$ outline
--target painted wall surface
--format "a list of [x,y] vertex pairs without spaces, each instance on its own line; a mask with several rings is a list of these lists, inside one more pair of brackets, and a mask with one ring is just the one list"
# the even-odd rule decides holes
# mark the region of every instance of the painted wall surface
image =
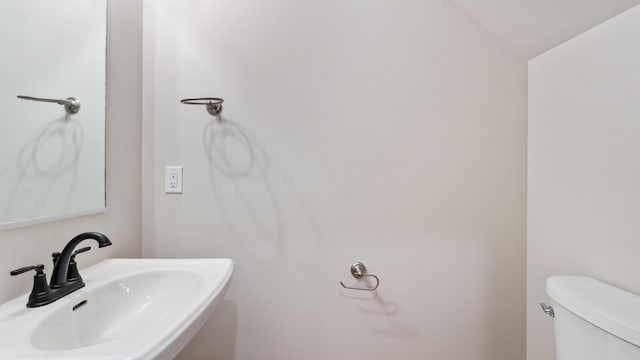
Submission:
[[528,238],[527,323],[527,360],[554,360],[553,321],[541,312],[538,302],[550,300],[545,292],[546,277],[554,275],[587,275],[631,291],[640,292],[640,240],[640,145],[640,102],[637,97],[640,92],[640,47],[640,7],[636,7],[618,16],[529,62]]
[[[321,2],[236,0],[186,1],[155,0],[144,2],[143,159],[143,255],[165,257],[231,257],[237,265],[225,302],[178,359],[361,359],[516,360],[525,358],[526,64],[462,12],[445,1],[404,1],[401,6],[389,1],[331,0]],[[354,286],[348,267],[360,259],[382,280],[377,294],[342,290],[339,280]],[[218,122],[201,106],[181,105],[180,98],[224,96],[223,122]],[[164,165],[184,165],[184,195],[164,195]]]
[[46,274],[51,274],[51,253],[60,250],[73,236],[85,231],[98,231],[108,234],[114,245],[101,249],[96,248],[78,258],[79,266],[85,267],[105,258],[116,257],[138,257],[140,253],[140,223],[141,133],[141,53],[141,1],[123,0],[109,0],[109,11],[107,69],[107,118],[106,123],[107,209],[104,214],[83,217],[8,231],[0,231],[0,262],[2,269],[0,280],[0,303],[31,290],[32,276],[9,277],[9,271],[18,267],[42,263],[46,265]]

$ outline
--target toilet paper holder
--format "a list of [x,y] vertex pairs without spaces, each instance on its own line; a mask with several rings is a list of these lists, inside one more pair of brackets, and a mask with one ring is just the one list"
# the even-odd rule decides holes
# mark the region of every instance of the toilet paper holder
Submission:
[[376,282],[375,286],[363,288],[346,286],[341,280],[340,283],[341,286],[346,289],[368,291],[375,291],[378,287],[380,283],[378,276],[369,273],[368,275],[366,265],[362,262],[359,261],[352,264],[350,268],[350,272],[355,279],[359,280],[365,277],[370,277],[375,278]]

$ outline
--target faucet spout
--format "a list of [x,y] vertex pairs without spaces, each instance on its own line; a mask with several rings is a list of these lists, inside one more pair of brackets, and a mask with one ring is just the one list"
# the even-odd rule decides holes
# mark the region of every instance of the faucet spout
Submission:
[[50,288],[57,288],[63,285],[67,282],[67,275],[70,261],[75,248],[83,241],[89,239],[95,240],[100,248],[112,245],[111,241],[103,234],[96,232],[86,232],[76,236],[68,242],[60,254],[55,263],[52,273],[50,284]]

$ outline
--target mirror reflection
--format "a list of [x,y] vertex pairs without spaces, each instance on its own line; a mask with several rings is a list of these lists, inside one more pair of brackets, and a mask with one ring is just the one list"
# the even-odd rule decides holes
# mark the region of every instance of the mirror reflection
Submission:
[[0,142],[0,229],[4,229],[104,211],[105,205],[105,112],[106,46],[106,0],[59,0],[53,1],[31,0],[10,0],[2,2],[0,14],[0,45],[4,50],[0,62],[0,104],[2,108]]

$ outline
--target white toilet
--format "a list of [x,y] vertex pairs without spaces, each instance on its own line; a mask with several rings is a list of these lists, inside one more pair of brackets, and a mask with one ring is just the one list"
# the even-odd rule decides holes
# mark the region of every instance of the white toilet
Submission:
[[640,296],[606,284],[588,277],[564,276],[547,278],[546,290],[553,301],[552,309],[544,310],[554,317],[556,348],[556,360],[640,360]]

